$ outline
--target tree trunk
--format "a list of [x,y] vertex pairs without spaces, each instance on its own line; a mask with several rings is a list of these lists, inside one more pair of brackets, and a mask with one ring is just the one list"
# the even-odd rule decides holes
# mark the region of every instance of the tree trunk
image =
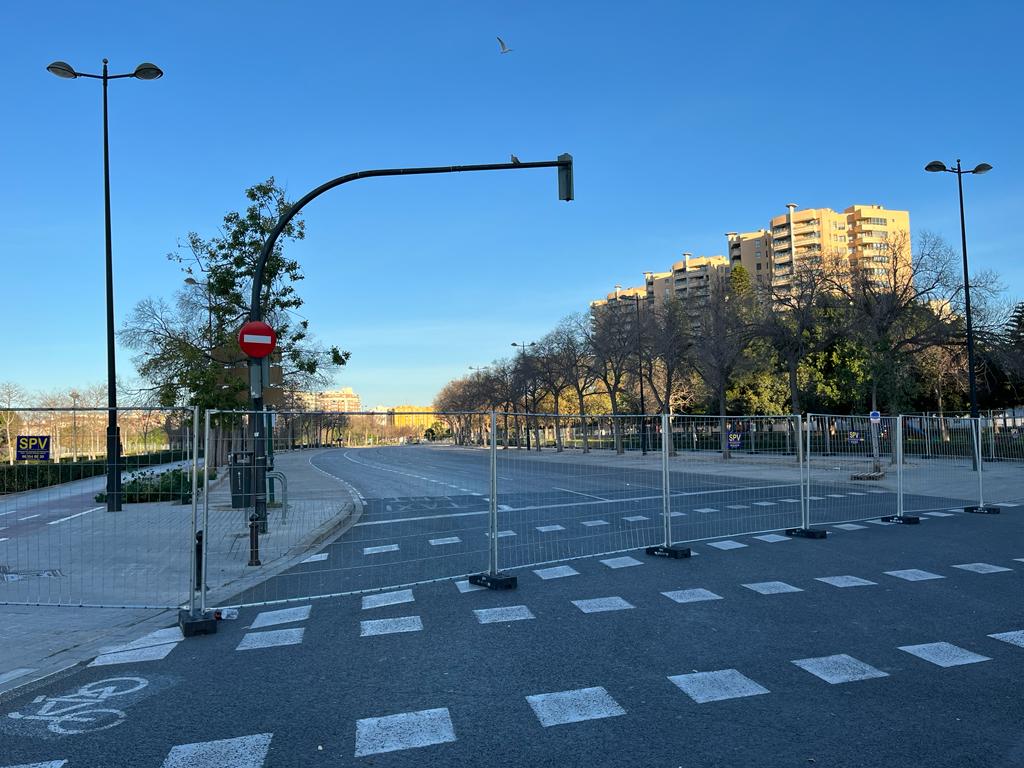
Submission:
[[577,393],[579,405],[579,413],[581,421],[582,433],[582,451],[584,454],[589,452],[589,440],[587,420],[585,413],[585,398],[582,389],[577,389]]
[[798,378],[798,361],[795,359],[790,359],[788,363],[789,385],[790,385],[792,414],[799,414],[800,410]]
[[556,452],[563,452],[563,444],[560,423],[560,415],[558,399],[556,396],[555,400],[554,417],[555,440]]

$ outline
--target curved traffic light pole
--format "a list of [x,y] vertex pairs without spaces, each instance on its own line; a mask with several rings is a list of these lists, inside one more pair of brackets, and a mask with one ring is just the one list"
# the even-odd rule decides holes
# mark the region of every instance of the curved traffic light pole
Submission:
[[[249,321],[260,321],[264,318],[260,301],[266,264],[280,236],[291,220],[310,202],[331,189],[358,179],[388,176],[401,176],[558,167],[559,199],[569,201],[574,200],[573,179],[573,160],[571,154],[562,154],[554,161],[516,162],[493,164],[366,170],[345,175],[331,180],[312,190],[295,203],[282,215],[264,243],[254,272],[249,317]],[[270,428],[262,413],[264,406],[263,402],[261,360],[249,358],[251,406],[250,432],[254,442],[254,454],[253,501],[261,532],[265,532],[267,516],[266,467],[266,446],[263,431]]]

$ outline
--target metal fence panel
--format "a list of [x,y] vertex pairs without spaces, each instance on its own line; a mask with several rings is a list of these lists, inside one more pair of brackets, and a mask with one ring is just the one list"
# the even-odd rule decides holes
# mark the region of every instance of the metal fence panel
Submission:
[[186,409],[117,409],[122,456],[117,462],[123,482],[121,511],[107,511],[106,474],[111,464],[106,452],[107,409],[0,410],[0,530],[0,603],[119,607],[177,607],[189,599],[191,576],[190,554],[195,498],[193,491],[195,411]]
[[[257,481],[249,413],[212,413],[208,442],[220,474],[207,493],[205,536],[209,604],[258,604],[375,590],[471,574],[487,568],[489,475],[487,414],[401,413],[273,412],[265,414],[268,463],[266,520],[256,519],[252,488]],[[254,527],[258,553],[252,550]]]

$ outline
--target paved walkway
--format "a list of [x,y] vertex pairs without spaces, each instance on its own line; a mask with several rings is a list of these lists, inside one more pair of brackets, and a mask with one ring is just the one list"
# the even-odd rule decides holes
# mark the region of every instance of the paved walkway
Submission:
[[[155,629],[175,624],[177,607],[188,602],[191,564],[191,506],[155,503],[126,505],[122,514],[99,510],[57,522],[0,543],[0,602],[32,603],[36,605],[0,605],[0,692],[95,656],[101,648],[125,642]],[[277,454],[276,469],[286,475],[289,493],[286,506],[278,488],[276,504],[269,510],[268,533],[260,537],[261,568],[249,568],[247,510],[232,510],[226,473],[211,485],[208,502],[207,605],[212,607],[294,565],[315,548],[347,529],[361,514],[361,501],[350,487],[317,468],[310,462],[321,450]],[[198,505],[201,528],[204,503]]]

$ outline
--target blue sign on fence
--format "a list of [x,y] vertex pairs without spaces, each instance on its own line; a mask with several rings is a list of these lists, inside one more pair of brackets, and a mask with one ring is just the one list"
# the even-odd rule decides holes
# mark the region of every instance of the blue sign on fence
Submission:
[[852,431],[852,430],[848,432],[848,443],[856,445],[862,443],[863,439],[859,431]]
[[16,460],[21,461],[28,461],[32,460],[41,461],[46,461],[50,460],[51,436],[22,436],[18,435],[16,439]]
[[738,449],[742,447],[742,434],[733,432],[728,435],[728,445],[729,449]]

